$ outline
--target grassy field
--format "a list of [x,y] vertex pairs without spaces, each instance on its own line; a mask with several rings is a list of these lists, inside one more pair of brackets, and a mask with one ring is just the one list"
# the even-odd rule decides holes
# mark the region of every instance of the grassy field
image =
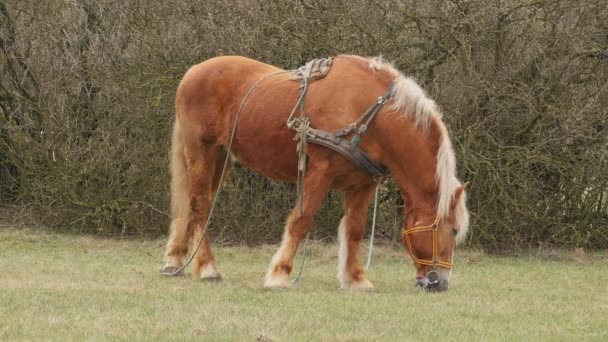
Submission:
[[427,294],[414,289],[413,269],[402,250],[385,247],[378,249],[368,277],[377,286],[374,293],[352,293],[338,289],[336,274],[336,246],[313,244],[301,283],[288,290],[268,291],[262,288],[264,272],[276,246],[255,248],[239,247],[216,248],[219,266],[225,277],[222,283],[200,283],[189,278],[162,278],[155,273],[161,265],[164,241],[117,240],[43,233],[34,231],[0,227],[0,340],[242,340],[246,341],[343,340],[608,340],[608,253],[560,252],[534,252],[520,257],[495,257],[472,251],[458,251],[450,289],[447,293]]

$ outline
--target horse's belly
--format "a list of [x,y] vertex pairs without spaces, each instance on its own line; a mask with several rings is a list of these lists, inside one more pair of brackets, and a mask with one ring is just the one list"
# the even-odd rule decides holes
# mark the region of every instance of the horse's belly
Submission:
[[232,153],[240,163],[250,168],[264,176],[278,180],[289,181],[294,181],[297,177],[297,160],[296,145],[293,139],[295,133],[287,128],[285,122],[281,125],[277,125],[278,122],[267,122],[264,125],[261,121],[249,120],[243,120],[239,125],[233,148]]

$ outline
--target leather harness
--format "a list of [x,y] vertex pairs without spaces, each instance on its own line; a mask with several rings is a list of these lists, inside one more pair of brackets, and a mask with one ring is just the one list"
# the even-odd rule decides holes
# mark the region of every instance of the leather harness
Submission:
[[[330,132],[310,127],[306,124],[305,132],[306,140],[333,150],[343,155],[359,168],[375,178],[379,179],[388,176],[386,168],[379,163],[371,159],[358,145],[377,113],[390,98],[393,88],[392,82],[383,95],[378,98],[376,102],[369,106],[358,119],[345,127],[334,132]],[[290,80],[300,80],[299,98],[296,107],[300,106],[300,120],[307,120],[303,108],[303,104],[308,82],[310,80],[321,78],[328,72],[331,64],[331,59],[323,59],[319,60],[314,60],[296,70]],[[301,128],[299,126],[291,124],[291,116],[288,122],[288,127],[297,131]],[[325,74],[319,76],[319,72],[315,70],[320,66],[326,68]],[[353,132],[351,139],[346,137]]]
[[[304,101],[309,81],[324,77],[329,71],[332,62],[331,58],[314,60],[292,72],[290,80],[300,81],[299,97],[287,121],[287,126],[295,131],[298,144],[297,150],[299,154],[298,171],[299,185],[306,165],[305,147],[308,141],[331,149],[343,155],[359,168],[378,180],[388,175],[386,168],[379,163],[371,159],[358,145],[377,113],[390,98],[393,90],[393,83],[389,84],[384,94],[378,98],[376,102],[369,106],[358,119],[345,127],[334,132],[330,132],[310,127],[310,122],[304,111]],[[432,267],[426,276],[432,285],[438,283],[440,276],[437,270],[437,266],[449,269],[453,268],[451,262],[439,260],[438,243],[438,232],[440,217],[437,217],[431,226],[419,226],[402,230],[402,236],[415,263]],[[430,231],[432,235],[432,259],[420,259],[415,254],[410,239],[411,234]],[[300,111],[300,118],[294,118],[293,116],[298,107]],[[346,137],[352,133],[351,138]]]

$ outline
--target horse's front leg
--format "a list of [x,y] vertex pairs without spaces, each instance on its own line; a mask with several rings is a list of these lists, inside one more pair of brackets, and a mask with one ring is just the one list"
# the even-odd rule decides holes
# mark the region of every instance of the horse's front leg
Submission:
[[360,257],[360,244],[365,232],[365,228],[367,216],[367,210],[371,201],[372,196],[376,187],[376,183],[372,183],[361,187],[355,190],[346,191],[344,195],[344,205],[345,213],[340,223],[338,237],[339,235],[339,242],[338,280],[343,288],[357,290],[373,290],[373,285],[365,276]]
[[309,231],[311,227],[314,216],[321,204],[330,186],[330,181],[321,170],[308,169],[304,181],[302,203],[297,203],[295,207],[288,217],[282,243],[279,249],[273,257],[266,275],[264,286],[268,288],[284,288],[289,286],[289,275],[292,269],[293,259],[298,249],[299,244]]

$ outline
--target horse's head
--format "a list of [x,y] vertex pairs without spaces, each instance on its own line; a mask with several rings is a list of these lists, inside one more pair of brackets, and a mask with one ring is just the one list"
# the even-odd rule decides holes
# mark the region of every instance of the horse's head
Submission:
[[464,191],[465,185],[461,184],[457,177],[456,156],[441,112],[433,100],[427,97],[423,89],[413,80],[380,59],[368,60],[368,67],[377,73],[374,93],[378,93],[390,84],[389,104],[377,113],[371,132],[375,132],[373,139],[381,148],[375,149],[370,145],[369,155],[385,167],[400,190],[405,207],[406,221],[403,228],[403,241],[406,249],[410,252],[417,271],[417,283],[427,290],[440,291],[447,291],[452,265],[452,254],[457,243],[464,239],[468,225],[468,212],[466,208]]
[[416,270],[416,286],[428,291],[447,291],[452,267],[452,259],[454,248],[464,237],[465,232],[460,231],[468,217],[462,217],[464,214],[459,206],[464,205],[464,190],[467,184],[459,185],[455,192],[449,212],[446,216],[441,217],[435,212],[424,213],[420,211],[413,211],[409,213],[402,232],[403,243],[413,259]]

